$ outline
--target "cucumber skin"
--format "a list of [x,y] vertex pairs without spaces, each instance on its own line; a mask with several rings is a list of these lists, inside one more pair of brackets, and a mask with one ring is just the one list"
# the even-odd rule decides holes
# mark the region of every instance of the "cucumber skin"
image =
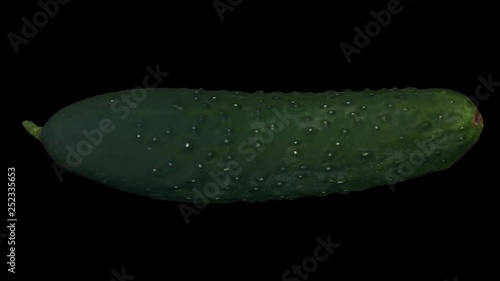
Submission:
[[[228,203],[239,201],[253,202],[274,199],[292,199],[304,196],[323,196],[333,193],[346,193],[397,182],[447,168],[457,161],[479,138],[483,125],[473,121],[478,112],[473,103],[464,95],[445,89],[391,89],[313,93],[302,93],[213,91],[178,88],[174,89],[150,89],[135,92],[135,97],[130,90],[110,93],[92,97],[68,106],[53,115],[42,129],[41,140],[49,155],[60,164],[80,175],[117,189],[158,199],[181,202]],[[77,159],[71,150],[81,157],[81,164]],[[103,139],[99,142],[99,130]]]

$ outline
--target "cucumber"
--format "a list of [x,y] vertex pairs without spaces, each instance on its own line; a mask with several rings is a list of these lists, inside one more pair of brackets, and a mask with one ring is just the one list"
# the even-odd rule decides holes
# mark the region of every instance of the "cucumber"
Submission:
[[40,140],[51,157],[66,168],[80,175],[116,189],[157,199],[189,203],[203,195],[208,202],[228,203],[239,201],[257,201],[289,199],[305,196],[323,196],[333,193],[346,193],[398,182],[448,168],[465,154],[478,139],[483,127],[482,117],[473,103],[465,95],[446,89],[396,89],[311,93],[290,92],[250,93],[223,90],[214,91],[179,88],[159,89],[139,89],[114,92],[89,98],[65,107],[51,117],[42,129],[30,121],[22,122],[28,132]]

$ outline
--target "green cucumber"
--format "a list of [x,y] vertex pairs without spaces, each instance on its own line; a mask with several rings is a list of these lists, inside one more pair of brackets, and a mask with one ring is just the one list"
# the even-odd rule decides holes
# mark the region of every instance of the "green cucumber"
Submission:
[[396,89],[311,93],[303,93],[215,91],[176,88],[172,89],[139,89],[115,92],[92,97],[68,106],[53,115],[42,129],[29,121],[22,122],[29,133],[40,140],[51,157],[63,166],[82,176],[123,191],[170,201],[191,202],[202,195],[207,202],[231,203],[237,201],[257,201],[289,199],[305,196],[323,196],[333,193],[346,193],[397,182],[447,168],[460,159],[478,139],[483,127],[481,115],[473,103],[464,95],[445,89]]

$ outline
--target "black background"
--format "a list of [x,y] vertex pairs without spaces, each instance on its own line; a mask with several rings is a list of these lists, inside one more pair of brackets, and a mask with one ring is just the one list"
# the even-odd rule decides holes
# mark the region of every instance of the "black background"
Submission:
[[[397,184],[394,192],[386,185],[360,193],[255,204],[210,205],[186,225],[176,203],[158,201],[116,191],[76,175],[65,174],[60,184],[51,166],[52,161],[39,143],[23,130],[21,122],[27,118],[41,125],[60,108],[87,97],[141,85],[146,66],[160,64],[161,70],[171,73],[160,86],[253,91],[318,91],[411,86],[419,88],[440,87],[452,89],[468,95],[474,95],[479,75],[498,81],[498,24],[493,23],[498,14],[492,3],[402,1],[403,12],[392,16],[391,22],[348,64],[339,47],[342,41],[353,45],[354,26],[362,28],[373,19],[369,11],[386,9],[388,1],[299,1],[244,1],[225,14],[222,23],[211,1],[180,1],[161,5],[154,1],[111,1],[107,2],[71,0],[26,44],[21,44],[17,55],[5,35],[6,61],[4,89],[4,149],[7,153],[7,167],[16,167],[16,208],[18,220],[16,230],[16,275],[7,274],[19,280],[31,280],[35,277],[53,280],[70,280],[85,276],[90,280],[113,280],[112,269],[135,276],[135,280],[187,280],[218,279],[281,280],[284,272],[313,254],[317,237],[330,237],[341,245],[307,280],[454,280],[485,280],[493,266],[493,261],[485,255],[492,252],[497,199],[494,195],[496,163],[487,163],[493,156],[493,122],[495,93],[478,103],[486,124],[477,144],[451,169]],[[35,1],[18,1],[19,6],[4,8],[6,32],[21,33],[23,15],[30,19],[41,8]],[[1,252],[3,259],[7,253],[6,239],[2,239]]]

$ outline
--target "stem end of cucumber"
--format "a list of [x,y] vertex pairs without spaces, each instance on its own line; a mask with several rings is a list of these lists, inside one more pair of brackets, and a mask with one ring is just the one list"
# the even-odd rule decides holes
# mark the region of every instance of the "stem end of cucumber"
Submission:
[[22,122],[23,126],[29,134],[33,136],[37,139],[40,140],[42,132],[42,127],[39,126],[32,122],[32,121],[27,120]]
[[477,108],[476,107],[475,115],[473,121],[473,123],[477,126],[483,126],[483,119],[481,114]]

